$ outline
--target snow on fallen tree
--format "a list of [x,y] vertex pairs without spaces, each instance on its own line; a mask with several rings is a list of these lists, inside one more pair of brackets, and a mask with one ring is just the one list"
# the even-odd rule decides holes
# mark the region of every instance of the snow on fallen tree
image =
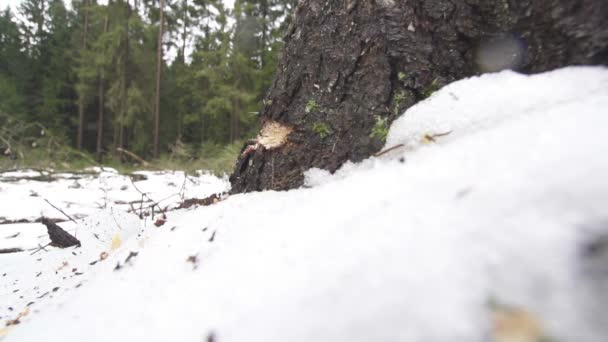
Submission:
[[[608,145],[604,131],[608,124],[608,69],[579,67],[531,76],[505,72],[454,82],[406,112],[390,129],[385,149],[402,145],[378,157],[347,164],[333,175],[316,168],[305,173],[307,188],[284,192],[265,192],[234,195],[214,205],[172,213],[170,226],[145,230],[115,251],[123,257],[137,253],[129,268],[96,268],[96,276],[62,301],[41,306],[39,314],[26,316],[6,334],[5,341],[39,341],[51,336],[60,341],[199,341],[203,340],[232,341],[577,341],[602,342],[608,339],[607,255]],[[55,250],[56,255],[70,258],[69,251]],[[5,292],[0,302],[15,295]]]

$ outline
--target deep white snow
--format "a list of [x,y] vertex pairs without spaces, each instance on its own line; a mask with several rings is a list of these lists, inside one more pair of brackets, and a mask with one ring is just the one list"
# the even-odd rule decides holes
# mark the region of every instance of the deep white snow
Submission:
[[[605,130],[608,125],[608,68],[575,67],[528,77],[507,71],[455,82],[409,110],[391,126],[386,149],[402,143],[403,147],[357,164],[349,163],[333,175],[321,170],[307,171],[307,188],[284,192],[267,192],[237,195],[211,206],[171,212],[162,227],[142,226],[135,215],[110,210],[87,217],[77,230],[83,241],[83,248],[0,255],[0,314],[3,320],[15,318],[33,300],[20,324],[0,330],[6,341],[206,341],[211,333],[216,341],[540,341],[540,336],[557,341],[608,341],[608,265],[608,141]],[[496,315],[503,307],[526,312],[527,320],[511,317],[510,324],[497,324]],[[90,265],[103,252],[109,253],[109,258]],[[139,253],[125,263],[130,251]],[[6,311],[6,303],[12,303],[14,311]],[[72,268],[84,271],[78,277]],[[538,330],[525,328],[537,324]]]

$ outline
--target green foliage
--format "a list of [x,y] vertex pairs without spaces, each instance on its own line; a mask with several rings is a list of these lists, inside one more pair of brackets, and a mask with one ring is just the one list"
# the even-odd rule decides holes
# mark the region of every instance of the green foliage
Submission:
[[8,8],[0,13],[0,111],[17,114],[21,117],[25,116],[28,112],[26,89],[30,80],[32,74],[29,69],[28,60],[28,56],[25,51],[24,35],[20,32],[18,24],[12,12]]
[[315,100],[312,99],[308,101],[305,107],[305,112],[307,113],[314,112],[318,111],[319,108]]
[[402,81],[406,79],[407,77],[407,76],[404,72],[400,72],[399,71],[398,76],[399,81]]
[[321,122],[317,122],[312,124],[312,130],[316,133],[323,139],[332,134],[332,131],[328,124]]
[[377,139],[383,142],[385,142],[388,135],[389,128],[388,123],[388,118],[379,116],[376,116],[376,121],[370,135],[371,138]]
[[22,113],[24,109],[24,99],[22,95],[18,90],[15,85],[12,79],[4,75],[0,75],[0,111],[15,113]]

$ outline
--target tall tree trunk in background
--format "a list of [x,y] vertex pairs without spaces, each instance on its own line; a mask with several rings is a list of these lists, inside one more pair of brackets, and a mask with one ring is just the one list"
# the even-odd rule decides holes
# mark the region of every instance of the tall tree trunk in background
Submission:
[[[105,103],[104,94],[105,96],[104,85],[105,79],[103,70],[100,70],[99,76],[98,97],[99,102],[98,105],[97,135],[96,148],[97,159],[100,163],[102,161],[103,147],[103,141],[104,119],[104,111]],[[108,32],[109,18],[107,13],[104,19],[104,34]]]
[[[181,58],[181,62],[183,67],[185,68],[186,64],[185,52],[187,39],[188,15],[188,0],[183,0],[182,4],[183,8],[182,18],[183,22],[182,35]],[[177,141],[181,141],[182,137],[183,123],[182,111],[178,111],[177,126]]]
[[229,139],[229,143],[233,143],[235,139],[234,136],[235,136],[234,131],[235,123],[234,125],[235,117],[235,110],[234,99],[232,102],[232,109],[230,113],[230,122]]
[[239,120],[238,116],[239,114],[239,110],[238,99],[233,99],[232,102],[231,120],[230,137],[230,143],[231,143],[235,142],[238,138],[239,134],[238,132],[239,128]]
[[[240,101],[237,95],[233,95],[232,102],[231,118],[230,137],[230,143],[235,142],[239,137],[239,125],[240,117],[239,119],[240,107]],[[233,74],[234,82],[232,88],[233,90],[238,92],[240,87],[240,76],[238,70]]]
[[[540,72],[572,64],[608,64],[608,2],[595,0],[557,0],[519,1],[489,0],[480,1],[458,0],[301,0],[296,9],[294,20],[285,34],[286,45],[274,80],[261,110],[262,132],[266,135],[273,132],[287,136],[283,144],[246,150],[240,157],[230,178],[233,193],[271,189],[279,190],[297,187],[303,184],[303,171],[313,167],[336,171],[346,160],[360,161],[381,149],[384,142],[370,134],[375,124],[385,119],[390,123],[406,109],[447,83],[484,72],[510,68],[529,73]],[[331,134],[321,136],[313,127],[325,126]]]
[[164,10],[164,0],[160,0],[160,16],[159,21],[158,44],[157,62],[156,79],[156,91],[155,102],[154,125],[154,158],[158,158],[159,154],[159,136],[160,114],[160,89],[161,81],[162,59],[163,53],[162,40],[163,32]]
[[268,24],[269,26],[268,17],[268,0],[261,0],[260,7],[261,7],[262,27],[261,39],[260,58],[260,67],[263,69],[265,65],[266,52],[267,46]]
[[122,109],[120,114],[119,125],[119,129],[118,146],[122,149],[124,146],[124,133],[125,129],[124,124],[126,117],[128,109],[128,99],[129,77],[128,71],[129,71],[128,63],[129,59],[129,22],[131,15],[131,8],[128,0],[126,2],[127,10],[127,14],[125,22],[124,50],[123,68],[121,77],[122,77],[121,85]]
[[181,49],[182,53],[182,63],[185,64],[185,51],[187,38],[188,12],[188,2],[187,0],[183,0],[182,4],[183,8],[182,19],[183,23],[182,32],[182,45]]
[[[37,26],[37,32],[38,44],[41,44],[43,40],[45,33],[44,29],[45,23],[45,16],[43,15],[42,14],[36,22]],[[39,1],[38,3],[40,6],[40,13],[45,14],[47,13],[48,9],[49,8],[45,7],[46,1]]]
[[[205,143],[207,129],[207,125],[205,119],[205,113],[201,110],[199,115],[200,121],[200,141],[201,145]],[[209,52],[210,48],[209,40],[210,32],[209,20],[207,20],[205,25],[203,29],[205,39],[203,41],[203,52]],[[208,8],[209,4],[205,4],[204,11],[205,16],[209,16],[209,12]]]
[[[77,135],[77,148],[82,149],[83,145],[85,118],[84,110],[85,104],[85,98],[84,94],[79,94],[78,105],[79,121]],[[83,41],[82,45],[81,54],[85,52],[87,47],[88,29],[88,12],[89,1],[85,0],[84,5],[84,14],[83,37]]]

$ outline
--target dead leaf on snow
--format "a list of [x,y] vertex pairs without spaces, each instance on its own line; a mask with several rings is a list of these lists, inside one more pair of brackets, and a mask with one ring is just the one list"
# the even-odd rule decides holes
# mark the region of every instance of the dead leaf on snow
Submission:
[[541,326],[537,318],[530,313],[524,310],[515,308],[503,308],[501,307],[494,310],[492,318],[492,342],[541,342],[545,340],[543,335]]
[[193,264],[193,269],[197,269],[198,267],[199,259],[197,254],[193,255],[191,255],[185,260],[188,262]]
[[7,327],[0,328],[0,339],[6,336],[13,327],[11,326],[5,326]]
[[112,238],[111,247],[111,251],[114,251],[120,247],[122,243],[121,239],[119,234],[115,234]]
[[[5,323],[7,327],[19,324],[21,323],[20,319],[28,315],[29,313],[29,307],[26,307],[22,312],[18,314],[18,315],[15,319],[9,320]],[[1,333],[0,336],[2,336]]]

